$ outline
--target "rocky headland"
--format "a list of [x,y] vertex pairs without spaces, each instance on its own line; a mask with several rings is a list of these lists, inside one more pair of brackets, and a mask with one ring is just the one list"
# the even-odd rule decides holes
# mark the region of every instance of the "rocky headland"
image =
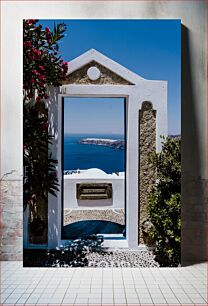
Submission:
[[77,142],[79,144],[97,145],[110,147],[114,149],[124,149],[125,143],[125,141],[123,140],[106,139],[94,138],[84,138],[86,139],[82,139]]

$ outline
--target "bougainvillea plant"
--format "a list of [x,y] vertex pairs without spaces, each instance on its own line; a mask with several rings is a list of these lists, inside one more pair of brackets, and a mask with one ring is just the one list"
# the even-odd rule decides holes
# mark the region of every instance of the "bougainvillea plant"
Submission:
[[61,85],[66,76],[68,69],[68,64],[62,60],[59,51],[59,41],[63,38],[66,27],[64,22],[54,26],[53,32],[49,27],[44,28],[39,24],[37,19],[23,20],[23,106],[24,126],[23,145],[25,173],[24,182],[24,209],[29,205],[34,214],[36,206],[40,198],[47,202],[48,193],[55,195],[58,188],[58,180],[56,172],[57,161],[53,159],[48,151],[48,146],[53,137],[48,134],[48,114],[46,104],[47,99],[49,98],[47,89],[49,85],[57,86]]
[[36,101],[39,102],[43,99],[48,99],[47,90],[47,85],[51,85],[58,86],[62,83],[60,82],[65,79],[68,68],[68,63],[63,61],[59,55],[59,48],[58,41],[64,37],[63,33],[65,32],[66,28],[65,24],[62,23],[54,26],[53,33],[47,26],[44,30],[41,25],[35,25],[39,21],[35,19],[29,20],[23,20],[23,79],[24,99],[25,101],[29,100],[34,97],[35,90],[36,92]]

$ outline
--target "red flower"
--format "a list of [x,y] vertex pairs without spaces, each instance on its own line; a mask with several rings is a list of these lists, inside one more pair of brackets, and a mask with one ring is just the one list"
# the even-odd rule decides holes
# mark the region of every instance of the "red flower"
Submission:
[[44,80],[45,76],[44,78],[44,75],[40,75],[38,76],[39,80]]
[[34,70],[32,71],[34,75],[38,75],[38,71],[36,70]]
[[24,43],[24,47],[26,47],[26,48],[31,46],[31,41],[25,41]]
[[41,101],[41,97],[39,96],[36,97],[36,102],[40,102]]
[[34,59],[34,56],[29,56],[29,59],[32,61],[34,61],[35,57]]
[[45,99],[48,99],[49,97],[46,93],[44,96]]
[[41,56],[41,51],[38,50],[34,48],[33,51],[37,58],[40,58]]
[[28,19],[27,22],[29,24],[33,24],[37,22],[39,20],[37,19]]
[[46,34],[46,36],[48,44],[51,44],[51,35],[48,31]]
[[33,77],[30,82],[33,84],[35,83],[35,79]]
[[48,27],[46,27],[45,30],[47,33],[50,33],[50,28]]
[[62,67],[64,71],[64,73],[67,73],[68,69],[68,63],[67,62],[63,62],[62,65]]
[[43,72],[45,70],[43,66],[40,65],[39,67]]

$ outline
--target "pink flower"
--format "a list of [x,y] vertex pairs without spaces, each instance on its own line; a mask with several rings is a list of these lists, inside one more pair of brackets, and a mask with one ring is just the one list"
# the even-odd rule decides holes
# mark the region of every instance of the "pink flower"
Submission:
[[33,77],[30,82],[33,84],[35,83],[35,79]]

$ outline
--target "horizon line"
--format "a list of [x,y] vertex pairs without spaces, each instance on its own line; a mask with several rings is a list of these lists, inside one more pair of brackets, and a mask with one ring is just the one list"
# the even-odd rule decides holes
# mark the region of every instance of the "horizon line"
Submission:
[[65,134],[76,135],[86,135],[90,134],[99,135],[123,135],[126,133],[105,133],[107,132],[103,133],[102,132],[100,133],[91,132],[85,133],[87,132],[79,133],[74,133],[68,132],[64,132],[64,136]]

